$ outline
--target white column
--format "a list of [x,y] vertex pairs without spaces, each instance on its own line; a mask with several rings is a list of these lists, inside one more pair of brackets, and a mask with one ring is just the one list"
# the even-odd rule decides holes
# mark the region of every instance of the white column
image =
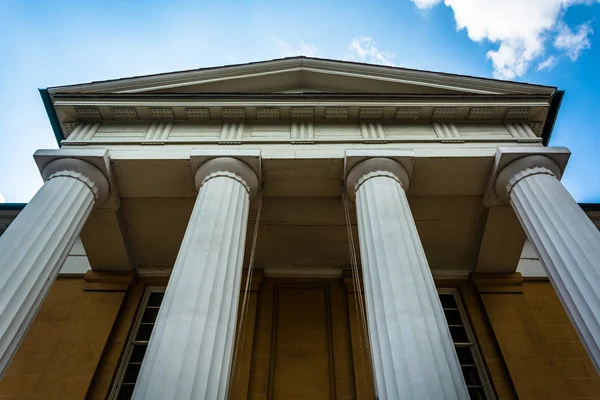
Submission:
[[378,399],[469,399],[459,363],[434,282],[409,206],[405,191],[409,181],[406,171],[397,161],[383,158],[372,158],[359,164],[350,171],[346,183],[350,195],[356,195],[356,204],[361,255],[367,310],[367,317]]
[[103,174],[95,167],[85,161],[74,159],[59,159],[48,164],[42,172],[46,182],[0,238],[0,377],[6,369],[55,279],[74,242],[79,235],[82,228],[95,203],[101,204],[108,198],[109,186]]
[[527,236],[532,243],[549,277],[589,354],[598,372],[600,373],[600,232],[594,225],[557,178],[561,171],[557,164],[549,158],[541,155],[526,156],[511,163],[501,171],[495,183],[496,193],[500,199],[511,204]]
[[219,157],[202,164],[196,173],[196,182],[199,192],[187,229],[176,260],[142,366],[133,396],[136,400],[203,399],[226,399],[231,365],[250,198],[250,193],[258,187],[257,177],[250,167],[238,159]]

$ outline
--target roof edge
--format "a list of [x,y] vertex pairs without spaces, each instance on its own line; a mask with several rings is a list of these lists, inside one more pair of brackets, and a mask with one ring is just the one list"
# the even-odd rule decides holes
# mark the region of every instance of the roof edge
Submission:
[[552,96],[550,103],[550,106],[546,120],[544,124],[544,128],[542,134],[542,144],[547,147],[551,138],[558,115],[561,106],[565,91],[563,90],[557,90]]
[[579,203],[580,207],[585,211],[600,211],[600,203]]
[[28,203],[0,203],[0,211],[7,210],[23,210],[27,204]]
[[56,140],[59,148],[63,145],[61,142],[65,139],[63,134],[59,119],[50,96],[48,89],[38,89],[41,97],[54,134]]
[[537,88],[547,92],[556,91],[557,87],[521,82],[504,80],[475,76],[435,71],[365,63],[350,61],[301,56],[296,57],[291,57],[257,61],[245,63],[207,67],[162,73],[143,75],[99,81],[50,87],[48,89],[52,93],[61,90],[77,89],[86,86],[90,86],[115,85],[121,82],[144,79],[149,80],[155,80],[161,77],[175,79],[180,79],[183,74],[208,72],[223,69],[229,69],[250,68],[262,65],[266,65],[279,63],[283,64],[296,62],[299,67],[310,67],[310,63],[335,64],[339,64],[361,68],[374,68],[393,72],[418,73],[424,73],[452,79],[472,79],[483,84],[492,85],[506,85],[518,87]]

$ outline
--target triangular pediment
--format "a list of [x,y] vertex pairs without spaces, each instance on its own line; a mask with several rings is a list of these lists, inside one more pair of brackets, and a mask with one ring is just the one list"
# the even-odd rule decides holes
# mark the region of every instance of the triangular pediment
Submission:
[[98,94],[102,93],[123,94],[182,94],[205,93],[352,93],[455,95],[482,94],[550,94],[556,89],[550,87],[457,75],[340,61],[300,57],[295,57],[276,60],[186,71],[50,88],[50,93],[75,93]]

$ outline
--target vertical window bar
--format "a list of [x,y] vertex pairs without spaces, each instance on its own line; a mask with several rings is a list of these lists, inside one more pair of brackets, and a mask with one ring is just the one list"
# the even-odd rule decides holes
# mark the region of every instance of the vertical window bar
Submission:
[[489,400],[496,399],[488,377],[468,319],[463,305],[456,289],[448,288],[440,288],[438,292],[458,357],[461,368],[469,393],[471,400]]
[[136,382],[147,347],[149,339],[153,329],[164,294],[165,287],[148,287],[145,292],[140,307],[137,313],[134,323],[132,331],[129,336],[123,358],[120,364],[109,398],[111,400],[127,400],[131,399],[135,386]]

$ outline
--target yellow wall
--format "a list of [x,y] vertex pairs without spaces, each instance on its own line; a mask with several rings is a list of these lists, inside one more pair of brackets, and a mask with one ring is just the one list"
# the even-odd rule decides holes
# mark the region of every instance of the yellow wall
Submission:
[[[474,280],[479,292],[480,301],[485,313],[485,319],[488,323],[515,391],[519,399],[600,399],[600,377],[595,370],[577,334],[550,283],[546,280],[523,282],[519,273],[504,277],[498,276],[475,277]],[[475,330],[490,371],[494,371],[497,365],[497,357],[486,351],[488,338],[481,334],[479,327],[484,322],[473,318],[473,311],[469,309]],[[470,309],[476,301],[472,299]],[[495,387],[500,394],[499,386]]]
[[[518,274],[503,280],[499,279],[441,283],[440,286],[458,287],[494,389],[499,399],[600,399],[600,377],[596,372],[550,283],[546,281],[522,282]],[[0,399],[75,399],[104,400],[108,395],[145,288],[150,284],[165,285],[165,281],[131,283],[125,296],[125,286],[87,282],[82,278],[63,278],[56,281],[18,352],[0,383]],[[372,368],[359,358],[366,351],[361,346],[359,320],[356,315],[355,294],[351,280],[326,280],[300,281],[264,279],[258,273],[252,283],[245,323],[244,345],[239,351],[234,371],[231,399],[266,399],[273,381],[271,362],[273,346],[272,333],[286,334],[273,329],[273,318],[286,317],[276,312],[274,307],[295,307],[294,302],[286,297],[294,290],[304,290],[307,299],[324,302],[331,343],[323,342],[324,348],[328,346],[334,373],[330,379],[337,395],[366,400],[372,392],[372,378],[368,373]]]
[[86,283],[83,278],[63,278],[55,282],[14,358],[0,383],[0,396],[1,400],[24,399],[64,400],[68,399],[79,400],[85,398],[123,299],[124,291],[85,291]]
[[523,287],[524,297],[535,318],[535,322],[539,328],[548,346],[549,351],[548,355],[560,375],[564,380],[571,396],[575,399],[600,399],[600,376],[596,371],[564,309],[550,283],[546,282],[524,282]]
[[86,396],[86,400],[104,400],[110,392],[113,383],[113,379],[117,371],[122,354],[138,310],[146,285],[140,282],[134,282],[129,289],[121,308],[120,312],[108,339],[103,353]]

